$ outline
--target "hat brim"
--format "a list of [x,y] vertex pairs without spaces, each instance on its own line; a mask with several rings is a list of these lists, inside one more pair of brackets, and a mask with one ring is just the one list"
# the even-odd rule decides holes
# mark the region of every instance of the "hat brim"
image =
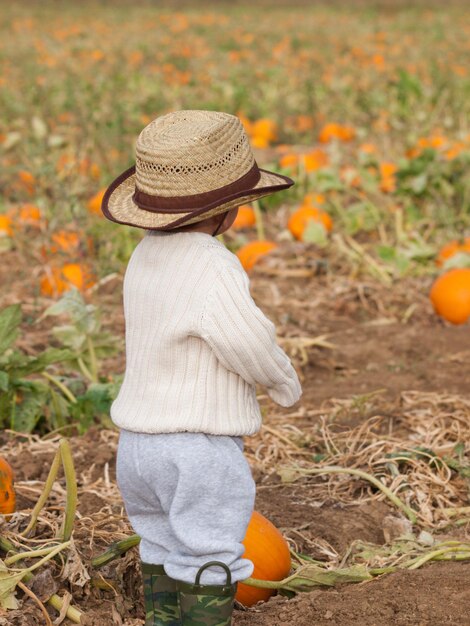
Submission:
[[124,172],[112,182],[104,194],[101,207],[103,214],[109,219],[117,223],[152,230],[168,230],[172,228],[200,221],[229,210],[267,195],[287,189],[293,185],[294,181],[288,177],[259,168],[260,178],[255,185],[227,196],[201,208],[183,213],[168,213],[144,210],[134,202],[133,197],[135,190],[135,165]]

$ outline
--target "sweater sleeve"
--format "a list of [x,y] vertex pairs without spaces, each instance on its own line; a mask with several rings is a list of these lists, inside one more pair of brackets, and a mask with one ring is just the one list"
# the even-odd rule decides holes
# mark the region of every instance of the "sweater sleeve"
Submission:
[[221,363],[229,370],[235,372],[250,384],[259,384],[265,387],[272,400],[285,408],[296,403],[301,395],[301,386],[296,372],[289,358],[277,343],[274,324],[259,309],[250,295],[248,277],[243,271],[227,267],[217,278],[210,291],[198,320],[199,328],[198,333],[209,345]]

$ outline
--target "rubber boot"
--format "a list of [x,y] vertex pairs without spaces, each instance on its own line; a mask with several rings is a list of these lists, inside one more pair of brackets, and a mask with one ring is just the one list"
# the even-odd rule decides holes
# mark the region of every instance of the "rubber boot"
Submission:
[[[237,583],[232,584],[230,570],[225,563],[215,561],[207,563],[200,568],[196,576],[195,584],[190,584],[177,580],[177,585],[182,626],[230,626],[232,622],[232,615],[235,595],[237,588]],[[215,585],[200,585],[200,578],[203,571],[210,566],[220,566],[227,572],[226,584],[221,586]]]
[[146,614],[145,626],[181,626],[180,614],[176,581],[167,576],[162,565],[158,565],[141,563],[144,594],[145,616]]

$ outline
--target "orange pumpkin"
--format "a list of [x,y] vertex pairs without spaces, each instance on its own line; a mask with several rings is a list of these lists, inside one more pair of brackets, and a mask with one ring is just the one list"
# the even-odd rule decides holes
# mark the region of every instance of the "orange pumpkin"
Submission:
[[76,263],[70,263],[62,266],[62,273],[65,279],[79,290],[87,289],[94,285],[96,281],[94,277],[87,266]]
[[233,223],[232,228],[238,230],[245,229],[251,227],[256,223],[256,219],[255,214],[253,208],[248,205],[241,205],[238,209],[237,217]]
[[80,290],[88,289],[96,283],[95,278],[87,266],[76,263],[68,263],[59,268],[55,267],[49,268],[47,272],[42,278],[40,284],[41,293],[46,296],[54,296],[62,294],[73,286]]
[[278,246],[274,242],[262,240],[257,240],[247,244],[239,249],[236,253],[242,265],[246,271],[250,271],[260,258],[261,258],[277,247]]
[[40,287],[41,293],[45,296],[49,296],[51,297],[62,294],[67,288],[67,284],[63,279],[61,269],[54,267],[52,268],[48,268],[47,272],[41,279],[40,283]]
[[31,172],[24,170],[18,171],[18,182],[20,187],[25,190],[31,195],[35,192],[36,180],[34,176]]
[[74,252],[78,249],[80,242],[80,235],[76,232],[72,231],[60,230],[52,234],[51,238],[54,243],[50,247],[50,252],[55,254],[59,250],[67,252]]
[[345,142],[350,141],[355,138],[355,129],[349,126],[335,123],[327,123],[321,130],[319,136],[319,141],[323,143],[327,143],[334,139]]
[[281,158],[279,163],[281,168],[294,168],[298,165],[299,161],[299,156],[296,154],[292,153],[288,153]]
[[[254,511],[248,527],[244,541],[245,551],[243,557],[251,560],[255,566],[252,577],[257,579],[275,581],[281,580],[289,575],[291,567],[291,559],[288,544],[279,531],[271,522],[258,512]],[[237,589],[236,600],[246,606],[251,606],[260,601],[267,601],[276,591],[272,589],[262,589],[239,583]]]
[[299,240],[302,240],[303,234],[308,225],[309,220],[311,220],[322,223],[325,228],[329,233],[332,230],[333,224],[330,216],[326,212],[321,210],[316,207],[310,206],[302,206],[290,216],[288,223],[288,228],[294,237]]
[[6,215],[0,215],[0,236],[7,236],[11,237],[13,234],[12,224],[12,220],[10,216]]
[[442,247],[438,254],[436,261],[437,266],[442,266],[445,262],[447,260],[456,254],[462,252],[470,254],[470,237],[467,237],[461,245],[457,240],[451,241]]
[[0,457],[0,514],[10,514],[15,511],[16,499],[14,488],[13,472],[6,460]]
[[19,221],[22,225],[26,225],[36,227],[36,228],[40,226],[42,219],[42,214],[40,208],[33,204],[26,203],[19,207]]
[[267,148],[271,142],[276,140],[277,136],[277,130],[275,122],[266,118],[255,121],[251,126],[251,141],[254,148]]
[[102,215],[101,208],[102,200],[106,190],[106,188],[104,188],[99,191],[88,201],[87,206],[90,212],[98,215]]
[[436,313],[446,320],[454,324],[463,324],[470,318],[470,268],[457,268],[449,271],[437,278],[431,289],[430,298]]

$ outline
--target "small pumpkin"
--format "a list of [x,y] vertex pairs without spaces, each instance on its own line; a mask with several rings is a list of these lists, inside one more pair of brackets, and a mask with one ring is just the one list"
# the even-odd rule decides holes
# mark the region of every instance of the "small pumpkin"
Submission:
[[277,248],[277,244],[273,242],[265,240],[255,240],[241,247],[236,254],[245,270],[248,271],[252,269],[259,259],[266,255],[274,249]]
[[94,285],[96,281],[94,276],[86,265],[75,263],[68,263],[59,268],[55,267],[49,268],[41,280],[40,285],[41,293],[46,296],[53,297],[61,294],[69,289],[73,286],[80,290],[85,290]]
[[449,271],[437,278],[432,287],[430,293],[430,298],[433,306],[437,314],[446,320],[456,325],[465,323],[470,318],[470,268],[457,268]]
[[88,267],[86,265],[78,263],[67,263],[62,268],[62,274],[69,284],[76,287],[77,289],[82,290],[92,287],[96,282],[95,278]]
[[[254,511],[251,518],[243,543],[245,550],[243,557],[252,560],[254,567],[253,578],[264,580],[278,581],[288,576],[291,568],[291,559],[288,544],[280,532],[268,519],[258,512]],[[252,606],[260,601],[266,601],[274,594],[275,590],[257,588],[239,582],[235,599],[246,606]]]
[[241,205],[238,209],[237,217],[235,219],[232,225],[232,229],[239,230],[249,228],[255,225],[256,221],[256,217],[253,208],[248,205]]
[[441,267],[446,261],[455,255],[460,252],[470,254],[470,237],[467,237],[462,244],[456,240],[452,240],[441,248],[436,259],[436,264]]
[[15,511],[16,501],[16,496],[14,488],[14,483],[13,472],[9,464],[4,458],[0,457],[0,514],[10,514]]
[[100,190],[93,196],[88,200],[87,207],[90,212],[98,215],[102,215],[101,208],[102,201],[106,190],[106,187]]
[[10,216],[6,215],[0,215],[0,237],[5,236],[10,237],[13,235],[12,220]]
[[51,238],[54,243],[50,246],[50,253],[56,253],[60,250],[66,252],[75,252],[78,248],[80,244],[80,234],[74,231],[60,230],[52,234]]
[[61,294],[67,290],[67,285],[63,278],[62,273],[60,269],[55,267],[51,267],[53,268],[48,268],[46,273],[42,277],[40,281],[40,287],[41,293],[45,296],[53,297]]
[[19,221],[21,224],[36,227],[40,227],[43,216],[40,208],[33,204],[25,203],[19,209]]
[[331,217],[325,211],[313,206],[303,205],[290,216],[288,223],[288,229],[296,239],[301,240],[310,220],[323,224],[327,232],[331,231],[333,227],[333,223]]

